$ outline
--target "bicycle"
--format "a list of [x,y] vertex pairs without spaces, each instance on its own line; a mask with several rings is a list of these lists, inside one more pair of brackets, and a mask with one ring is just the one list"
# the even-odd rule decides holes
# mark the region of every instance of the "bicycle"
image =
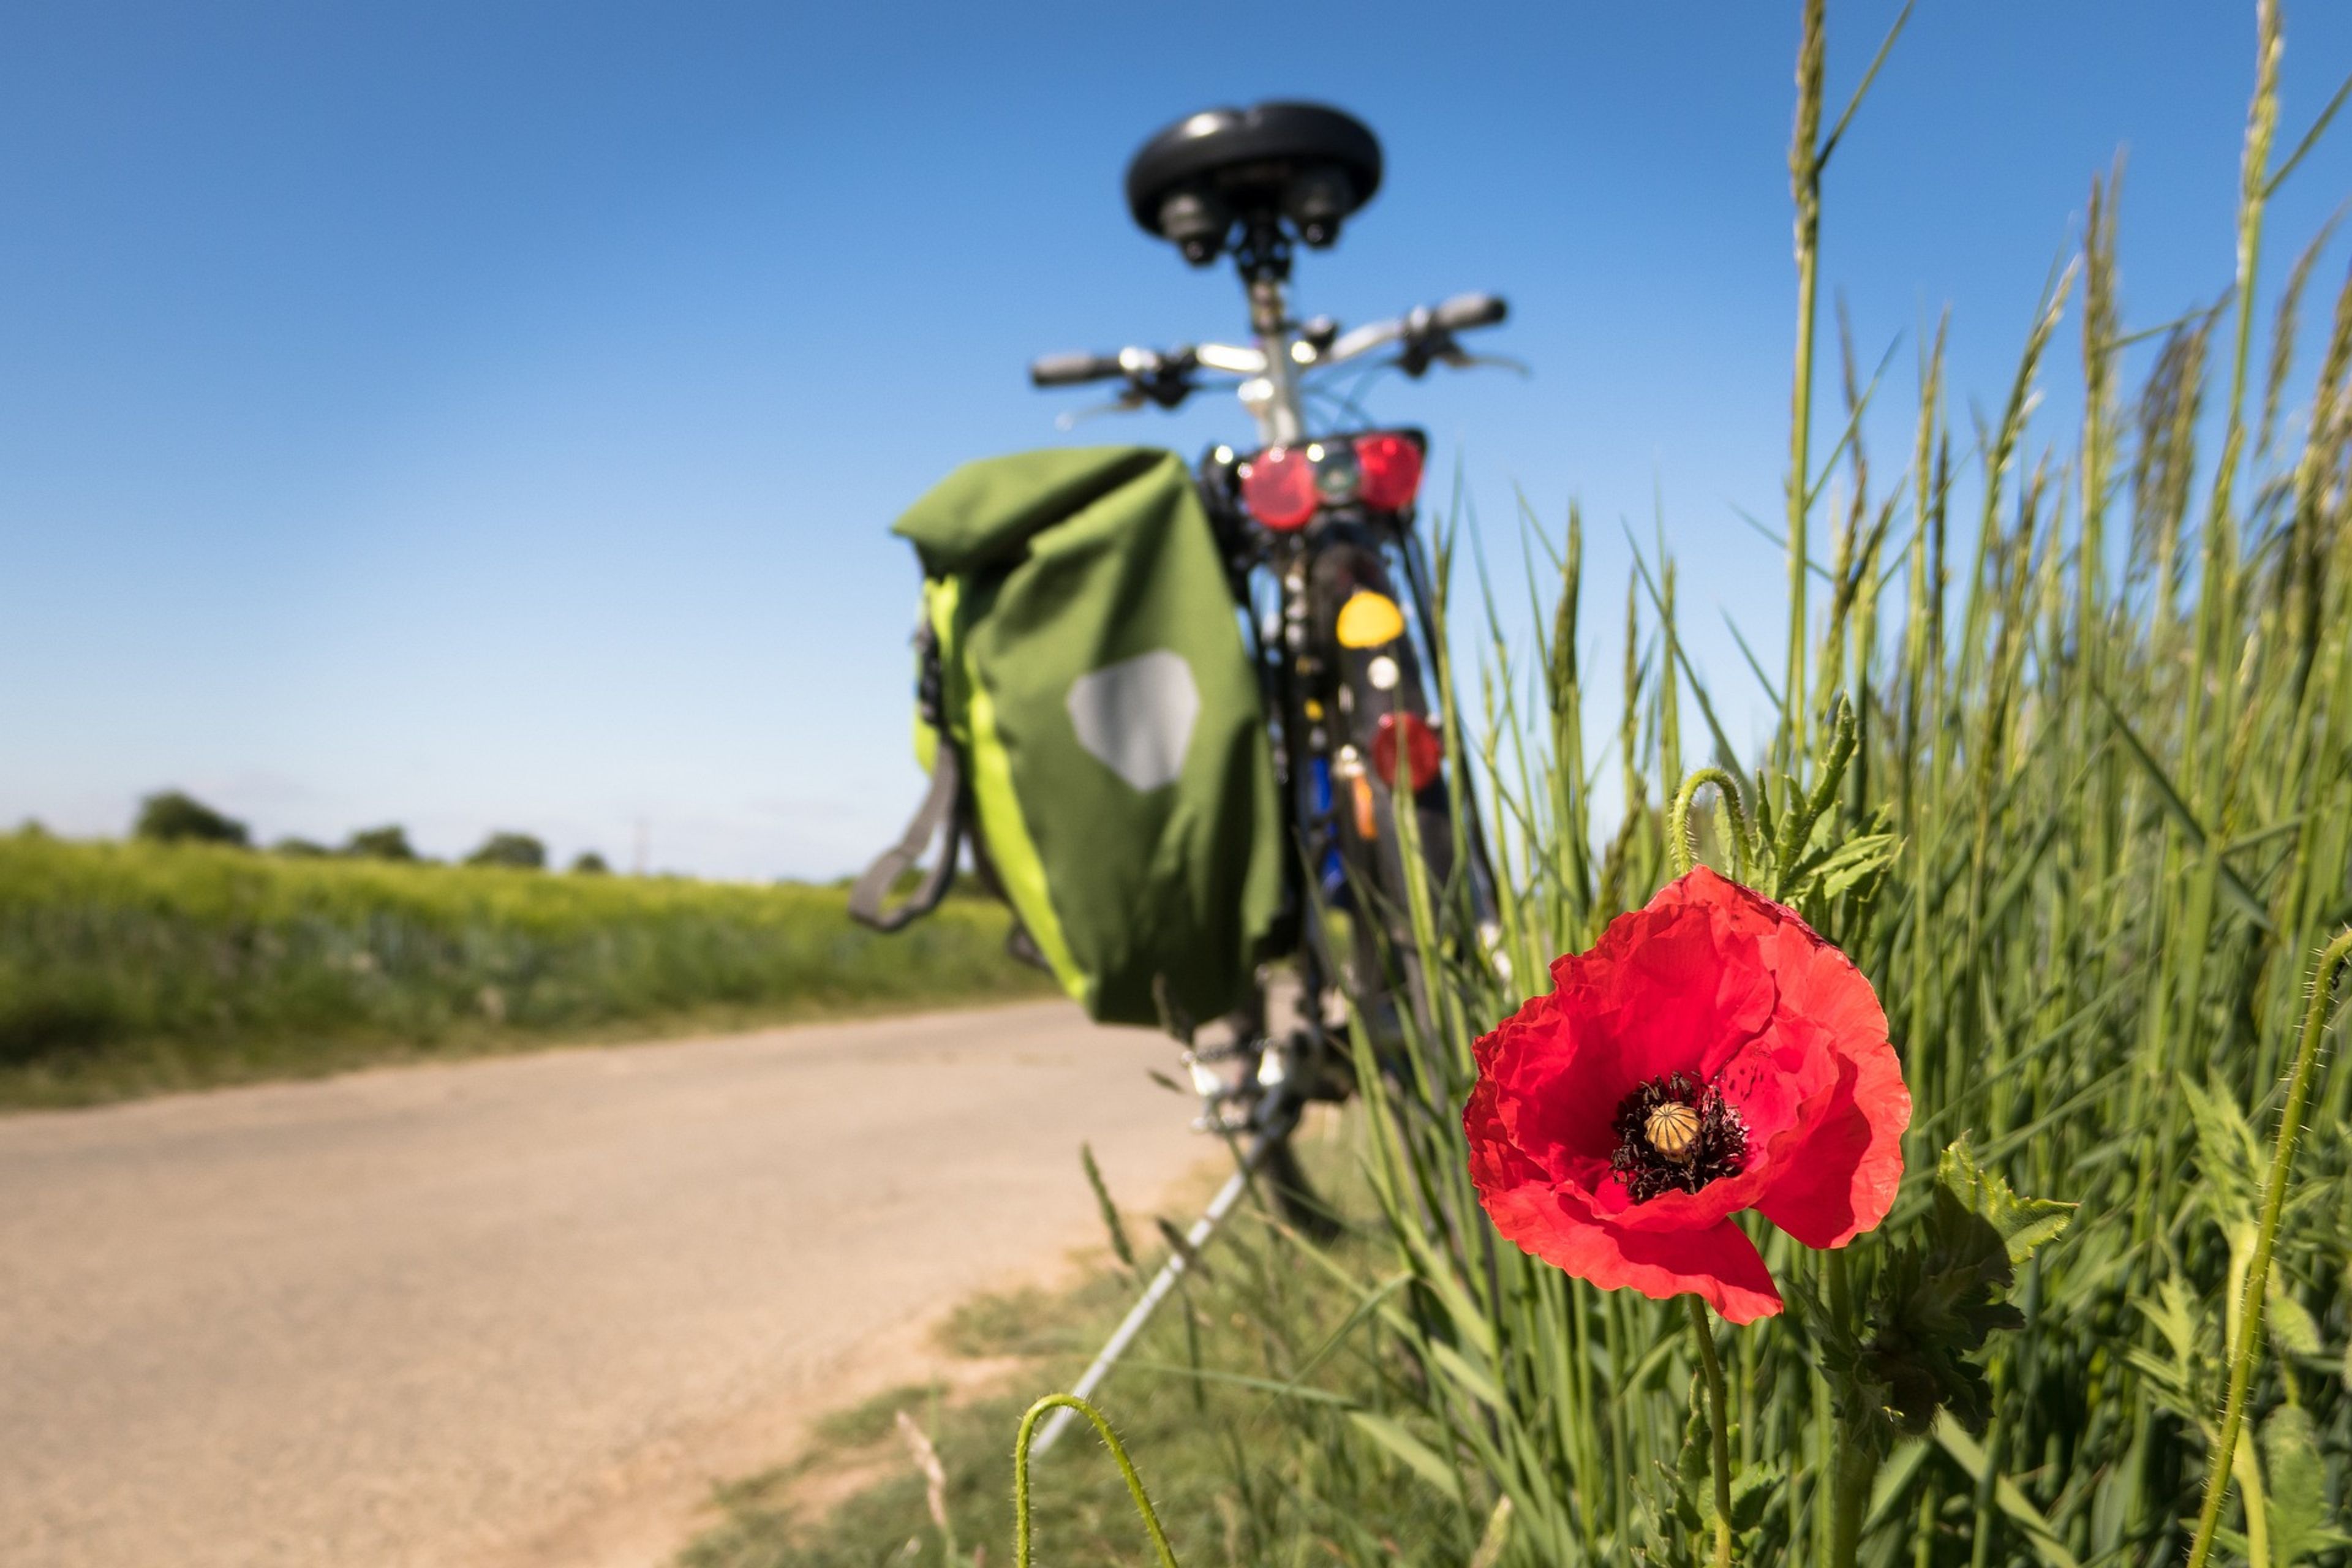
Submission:
[[[1178,1025],[1204,1130],[1253,1136],[1253,1158],[1293,1218],[1311,1222],[1319,1209],[1288,1142],[1305,1101],[1346,1099],[1354,1082],[1343,1032],[1350,997],[1390,1066],[1406,1032],[1400,1007],[1427,1023],[1427,1003],[1412,923],[1397,796],[1407,796],[1442,940],[1473,941],[1492,918],[1492,879],[1475,805],[1465,795],[1461,844],[1449,793],[1468,780],[1446,777],[1443,721],[1433,710],[1422,671],[1437,637],[1429,553],[1414,522],[1427,438],[1415,427],[1343,427],[1316,434],[1307,404],[1339,367],[1367,363],[1419,379],[1434,364],[1511,363],[1465,352],[1457,335],[1506,320],[1502,298],[1471,293],[1344,331],[1329,317],[1294,321],[1286,293],[1295,246],[1327,249],[1381,184],[1382,156],[1374,134],[1354,117],[1319,104],[1274,102],[1191,115],[1149,140],[1128,167],[1125,194],[1135,222],[1202,268],[1230,254],[1248,297],[1252,342],[1045,356],[1030,367],[1036,388],[1120,382],[1112,402],[1077,415],[1177,408],[1219,376],[1254,419],[1257,447],[1212,447],[1194,471],[1252,643],[1294,853],[1277,952],[1297,975],[1286,1020],[1263,971],[1256,998],[1210,1043]],[[1347,952],[1334,951],[1332,912],[1348,915]],[[1352,395],[1330,400],[1360,419]]]

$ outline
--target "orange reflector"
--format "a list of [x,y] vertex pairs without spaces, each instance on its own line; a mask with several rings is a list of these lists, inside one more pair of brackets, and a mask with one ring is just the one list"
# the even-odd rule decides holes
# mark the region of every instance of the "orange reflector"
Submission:
[[1377,838],[1378,827],[1375,799],[1369,780],[1360,772],[1350,778],[1357,833],[1360,838],[1368,842]]

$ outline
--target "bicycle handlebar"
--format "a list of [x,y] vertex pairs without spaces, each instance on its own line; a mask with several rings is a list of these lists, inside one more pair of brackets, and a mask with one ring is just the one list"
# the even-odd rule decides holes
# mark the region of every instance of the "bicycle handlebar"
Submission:
[[[1123,379],[1130,384],[1119,406],[1134,407],[1146,399],[1173,408],[1193,390],[1192,373],[1201,367],[1242,376],[1265,374],[1265,355],[1259,349],[1207,343],[1162,353],[1132,347],[1113,354],[1070,353],[1041,356],[1029,366],[1033,386],[1046,388]],[[1474,292],[1454,296],[1432,306],[1416,307],[1402,317],[1368,323],[1328,341],[1319,353],[1313,352],[1312,340],[1300,339],[1303,368],[1339,364],[1393,342],[1402,346],[1396,363],[1416,378],[1434,361],[1461,366],[1475,363],[1453,342],[1454,332],[1496,325],[1507,319],[1507,302],[1498,295]]]
[[1403,360],[1410,371],[1416,363],[1424,368],[1433,351],[1447,345],[1452,332],[1498,324],[1507,317],[1507,304],[1499,295],[1468,293],[1448,299],[1433,306],[1418,307],[1399,318],[1368,323],[1342,334],[1319,356],[1318,363],[1339,363],[1362,355],[1394,342],[1404,344]]
[[1496,325],[1507,318],[1507,303],[1501,296],[1483,293],[1467,293],[1446,300],[1430,310],[1430,321],[1440,330],[1450,331]]
[[1040,388],[1079,384],[1120,377],[1126,374],[1119,356],[1084,353],[1067,353],[1043,356],[1033,362],[1029,371],[1033,385]]

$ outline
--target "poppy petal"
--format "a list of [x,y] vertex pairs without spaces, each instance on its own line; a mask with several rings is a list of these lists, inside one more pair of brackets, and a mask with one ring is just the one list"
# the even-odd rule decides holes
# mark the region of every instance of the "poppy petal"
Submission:
[[1610,1099],[1611,1106],[1642,1081],[1679,1070],[1707,1080],[1771,1019],[1777,997],[1769,968],[1758,960],[1757,942],[1774,934],[1769,904],[1702,867],[1662,890],[1647,906],[1612,920],[1591,952],[1560,958],[1551,971],[1564,1005],[1585,1032],[1608,1037],[1623,1067]]
[[1481,1193],[1498,1231],[1527,1252],[1601,1289],[1631,1289],[1655,1300],[1696,1293],[1729,1322],[1744,1323],[1781,1311],[1782,1302],[1759,1252],[1736,1222],[1727,1219],[1705,1228],[1675,1231],[1635,1231],[1598,1220],[1574,1195],[1541,1187]]
[[1903,1170],[1902,1138],[1911,1118],[1911,1100],[1893,1047],[1881,1040],[1875,1050],[1861,1050],[1849,1057],[1832,1103],[1801,1149],[1780,1165],[1779,1177],[1756,1205],[1769,1221],[1808,1247],[1837,1248],[1881,1223],[1895,1201]]
[[1780,979],[1780,1005],[1790,1016],[1792,1034],[1806,1026],[1839,1062],[1837,1083],[1799,1146],[1776,1161],[1769,1188],[1757,1205],[1768,1219],[1811,1247],[1839,1247],[1881,1223],[1893,1204],[1902,1173],[1902,1137],[1911,1120],[1911,1100],[1881,1005],[1867,980],[1844,954],[1792,917],[1763,947]]

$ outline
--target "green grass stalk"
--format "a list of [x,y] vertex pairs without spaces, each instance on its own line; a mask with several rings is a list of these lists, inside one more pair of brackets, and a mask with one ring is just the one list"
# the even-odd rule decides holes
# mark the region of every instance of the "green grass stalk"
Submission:
[[1792,198],[1795,205],[1794,252],[1798,273],[1797,328],[1792,384],[1786,535],[1790,626],[1783,701],[1781,754],[1791,772],[1805,745],[1809,624],[1806,611],[1810,565],[1807,550],[1811,480],[1811,432],[1817,306],[1822,174],[1824,158],[1820,141],[1825,65],[1825,0],[1804,0],[1797,71],[1797,114],[1789,156]]

